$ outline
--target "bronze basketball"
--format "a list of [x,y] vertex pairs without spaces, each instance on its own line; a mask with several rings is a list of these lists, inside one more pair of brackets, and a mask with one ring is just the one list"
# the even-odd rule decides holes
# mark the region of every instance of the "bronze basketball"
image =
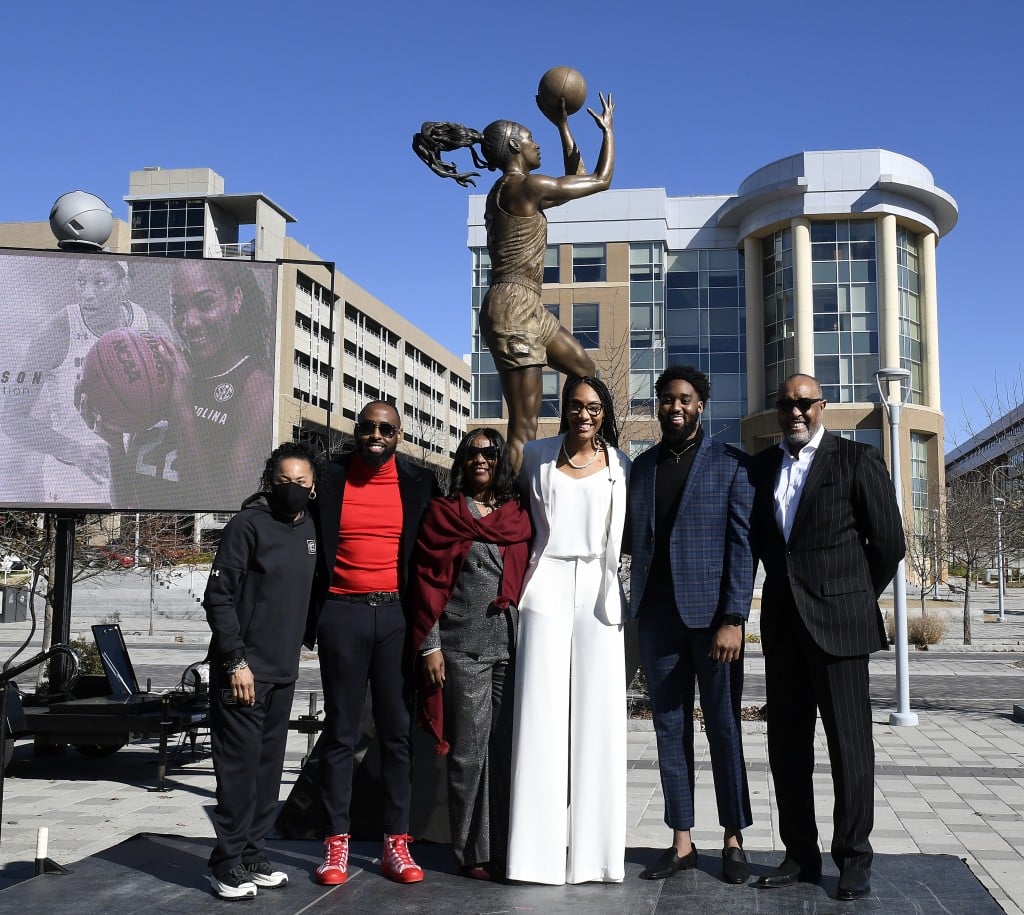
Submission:
[[580,110],[586,102],[587,87],[583,76],[576,70],[567,66],[559,66],[550,69],[542,76],[538,88],[538,94],[547,106],[557,109],[561,99],[565,98],[565,112],[570,115]]

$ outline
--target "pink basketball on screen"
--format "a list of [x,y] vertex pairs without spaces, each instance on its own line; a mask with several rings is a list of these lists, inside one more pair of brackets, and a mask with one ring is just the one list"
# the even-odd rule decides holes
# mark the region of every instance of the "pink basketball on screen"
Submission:
[[123,328],[104,334],[88,352],[84,362],[81,389],[87,400],[88,412],[95,415],[104,426],[117,432],[132,432],[147,428],[162,417],[169,402],[171,378],[167,361],[160,349],[161,339],[150,333]]

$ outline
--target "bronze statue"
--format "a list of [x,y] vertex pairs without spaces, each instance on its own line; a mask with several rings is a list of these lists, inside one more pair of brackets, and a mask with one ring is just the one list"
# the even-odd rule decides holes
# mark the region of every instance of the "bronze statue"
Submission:
[[[441,153],[469,147],[475,166],[503,172],[488,194],[484,216],[493,277],[480,311],[480,329],[495,361],[509,414],[507,441],[514,467],[519,468],[524,443],[536,437],[542,399],[542,374],[545,364],[567,375],[595,376],[595,365],[577,340],[540,302],[547,228],[544,210],[609,188],[614,167],[613,106],[611,95],[601,95],[602,113],[587,110],[604,134],[595,172],[587,174],[569,127],[564,98],[556,107],[537,96],[540,111],[559,129],[566,174],[560,178],[531,173],[541,165],[540,148],[526,127],[507,120],[494,121],[481,132],[448,122],[426,122],[413,140],[413,150],[438,176],[455,179],[462,187],[473,183],[479,172],[459,172],[454,165],[441,161]],[[479,143],[482,157],[478,155],[475,146]]]

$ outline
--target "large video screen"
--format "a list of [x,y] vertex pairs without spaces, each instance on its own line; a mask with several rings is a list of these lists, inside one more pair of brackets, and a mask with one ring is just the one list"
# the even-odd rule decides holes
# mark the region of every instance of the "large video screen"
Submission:
[[270,263],[8,250],[0,250],[0,501],[1,507],[43,509],[233,511],[257,488],[264,461],[272,448],[276,339],[276,264]]

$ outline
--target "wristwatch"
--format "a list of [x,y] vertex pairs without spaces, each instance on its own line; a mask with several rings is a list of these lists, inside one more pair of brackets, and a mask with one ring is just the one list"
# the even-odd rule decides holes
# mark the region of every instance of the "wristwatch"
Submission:
[[722,624],[732,626],[742,626],[745,622],[742,616],[738,614],[727,614],[722,617]]

